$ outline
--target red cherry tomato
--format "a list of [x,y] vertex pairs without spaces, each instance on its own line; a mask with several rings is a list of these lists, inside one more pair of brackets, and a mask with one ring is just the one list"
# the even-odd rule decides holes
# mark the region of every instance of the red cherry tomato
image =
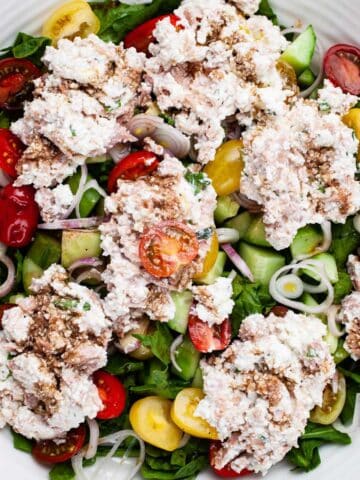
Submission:
[[245,469],[238,473],[231,469],[232,468],[228,465],[221,469],[217,469],[215,466],[215,457],[222,443],[214,440],[210,445],[210,449],[209,453],[210,457],[210,465],[217,476],[224,478],[237,478],[245,476],[251,474],[249,470]]
[[126,403],[126,391],[122,383],[114,376],[104,371],[99,371],[94,374],[93,378],[94,382],[98,389],[98,392],[104,406],[103,410],[100,411],[97,416],[98,419],[107,420],[119,417],[125,409]]
[[10,309],[16,306],[17,305],[11,304],[4,304],[0,305],[0,330],[2,327],[2,319],[5,311]]
[[139,254],[142,265],[148,273],[158,278],[163,278],[168,277],[175,273],[182,267],[192,262],[198,254],[199,248],[199,244],[196,235],[190,228],[183,224],[175,221],[167,221],[153,227],[144,232],[140,239],[139,248]]
[[25,148],[21,141],[8,129],[0,128],[0,168],[6,173],[12,177],[16,178],[17,174],[16,169],[16,165],[22,155]]
[[9,110],[21,109],[23,101],[30,95],[32,88],[32,80],[41,76],[41,72],[33,63],[28,60],[24,59],[7,58],[0,61],[0,108],[5,108]]
[[32,454],[37,461],[41,463],[50,464],[63,463],[75,456],[81,449],[85,443],[86,431],[84,425],[82,425],[76,429],[71,430],[67,435],[65,441],[62,443],[57,443],[51,440],[46,440],[38,442],[35,444],[32,450]]
[[140,177],[145,176],[156,170],[160,162],[157,156],[150,152],[146,151],[138,151],[127,156],[116,165],[109,175],[108,184],[108,189],[109,193],[113,193],[116,189],[118,179],[131,180],[135,180]]
[[230,344],[231,338],[231,324],[229,319],[226,319],[222,324],[211,327],[194,315],[190,315],[188,326],[190,339],[197,350],[203,353],[208,353],[219,350],[224,350]]
[[39,217],[39,208],[35,201],[35,191],[31,186],[15,187],[12,185],[7,185],[0,193],[0,242],[12,247],[19,248],[26,246],[30,243],[37,228]]
[[153,32],[158,22],[164,19],[169,18],[172,25],[176,26],[180,20],[180,18],[173,14],[168,14],[157,17],[142,24],[136,28],[126,35],[124,42],[126,48],[134,47],[139,52],[147,53],[149,45],[155,41],[153,34]]
[[324,68],[326,76],[329,78],[334,85],[340,87],[344,92],[359,96],[360,94],[360,48],[350,45],[342,44],[338,44],[329,49],[325,56],[324,63]]

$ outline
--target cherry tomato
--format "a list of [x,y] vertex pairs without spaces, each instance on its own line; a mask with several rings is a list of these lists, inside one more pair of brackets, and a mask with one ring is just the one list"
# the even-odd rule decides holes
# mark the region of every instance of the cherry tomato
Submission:
[[279,305],[276,305],[278,306],[274,306],[271,310],[271,313],[278,317],[285,317],[289,310],[287,307]]
[[203,353],[208,353],[219,350],[223,350],[230,344],[231,338],[231,324],[229,319],[227,319],[220,325],[215,325],[211,327],[206,323],[202,321],[195,315],[190,315],[188,326],[190,339],[197,350]]
[[[360,108],[352,108],[342,119],[343,121],[348,127],[353,129],[356,136],[359,141],[360,139]],[[359,143],[358,155],[357,156],[359,162],[360,160],[360,145]]]
[[219,244],[217,236],[215,232],[212,237],[209,249],[204,259],[202,267],[202,271],[196,274],[193,278],[197,280],[200,280],[208,274],[213,267],[217,259],[219,251]]
[[57,443],[51,440],[46,440],[38,442],[35,444],[32,450],[32,454],[36,460],[41,463],[50,464],[63,463],[75,456],[82,448],[85,442],[86,430],[83,424],[79,428],[71,430],[67,435],[64,443]]
[[12,247],[19,248],[26,246],[30,243],[37,228],[39,217],[39,208],[35,201],[35,191],[31,186],[15,187],[11,185],[7,185],[0,193],[0,242]]
[[360,48],[350,45],[342,44],[338,44],[329,49],[325,56],[324,63],[324,68],[326,76],[329,78],[334,85],[340,87],[345,93],[349,93],[355,95],[360,95]]
[[135,180],[140,177],[145,176],[156,170],[159,164],[159,160],[157,156],[150,152],[146,151],[138,151],[127,156],[116,165],[109,175],[108,184],[108,189],[109,193],[113,193],[116,189],[118,179],[131,180]]
[[0,60],[0,108],[4,108],[10,110],[20,109],[24,100],[29,96],[33,88],[32,81],[33,80],[41,75],[41,71],[31,62],[25,59],[7,58]]
[[2,321],[3,315],[5,311],[10,309],[16,306],[17,305],[11,304],[3,304],[1,305],[0,306],[0,328],[2,328]]
[[142,24],[136,28],[126,35],[124,42],[126,48],[134,47],[139,52],[147,53],[149,45],[155,41],[153,34],[153,32],[158,22],[164,19],[169,18],[172,25],[176,27],[180,19],[180,18],[173,14],[159,16]]
[[8,129],[4,129],[0,128],[0,168],[6,173],[12,177],[16,177],[17,173],[15,168],[18,161],[20,159],[25,148],[21,141]]
[[94,374],[93,378],[94,382],[98,389],[99,395],[105,408],[96,415],[98,419],[106,420],[116,418],[120,416],[124,410],[126,405],[126,391],[122,383],[114,376],[104,371],[99,371]]
[[147,272],[156,277],[161,278],[168,277],[177,272],[183,266],[187,265],[193,261],[198,254],[199,248],[199,244],[195,234],[190,228],[183,224],[175,221],[167,221],[153,227],[144,232],[140,239],[139,248],[139,254],[141,262]]
[[224,478],[237,478],[252,474],[252,472],[246,469],[243,470],[239,473],[236,472],[228,465],[221,469],[217,469],[215,466],[215,457],[217,452],[221,446],[221,442],[213,441],[210,445],[210,453],[209,451],[210,459],[210,465],[217,476]]

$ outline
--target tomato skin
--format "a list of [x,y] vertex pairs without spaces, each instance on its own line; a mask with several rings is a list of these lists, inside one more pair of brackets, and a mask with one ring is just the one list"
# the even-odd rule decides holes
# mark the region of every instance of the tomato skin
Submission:
[[195,315],[190,315],[188,326],[190,339],[197,350],[203,353],[209,353],[227,348],[231,340],[231,324],[229,319],[227,319],[220,325],[215,325],[211,327],[206,323],[202,321]]
[[23,102],[31,91],[32,89],[32,85],[31,81],[41,76],[41,72],[31,61],[24,59],[6,58],[0,61],[0,107],[9,110],[17,110],[21,108]]
[[171,25],[176,26],[180,20],[180,18],[174,14],[168,14],[166,15],[162,15],[148,21],[140,25],[126,35],[124,42],[125,48],[135,47],[138,52],[148,53],[148,48],[150,44],[154,42],[153,32],[158,22],[169,17]]
[[246,469],[243,470],[239,473],[236,472],[228,465],[221,469],[217,469],[214,465],[214,458],[222,443],[214,440],[210,445],[210,449],[209,453],[210,459],[210,465],[214,473],[218,476],[222,478],[237,478],[252,474],[252,472]]
[[0,193],[0,241],[6,245],[16,248],[24,247],[30,243],[38,225],[39,217],[39,208],[35,201],[35,190],[29,186],[15,187],[12,185],[7,185]]
[[98,389],[99,395],[103,403],[104,407],[97,415],[97,419],[106,420],[113,419],[119,417],[125,409],[127,396],[125,388],[118,378],[104,371],[97,371],[93,376],[94,382]]
[[324,65],[325,74],[334,85],[341,88],[344,92],[359,96],[360,94],[360,49],[356,46],[344,44],[338,44],[329,49],[325,56]]
[[0,305],[0,330],[2,327],[2,321],[3,315],[5,311],[15,307],[17,305],[11,304],[4,304]]
[[177,272],[180,268],[192,262],[198,254],[199,248],[199,243],[195,234],[187,225],[174,221],[166,221],[148,229],[144,232],[140,238],[139,247],[139,255],[142,265],[148,273],[158,278],[166,278]]
[[46,440],[38,442],[35,444],[32,450],[32,455],[38,462],[46,464],[54,464],[66,462],[78,453],[85,443],[86,431],[84,425],[82,425],[76,429],[72,429],[67,435],[65,443],[58,444],[51,440]]
[[17,176],[16,167],[15,169],[17,163],[21,157],[25,149],[25,147],[19,139],[8,129],[0,128],[0,168],[6,173],[10,176],[14,178]]
[[156,170],[160,162],[157,156],[151,152],[145,151],[139,151],[128,155],[116,165],[109,175],[108,184],[108,190],[110,194],[116,191],[118,179],[131,180],[135,180],[140,177],[145,176]]

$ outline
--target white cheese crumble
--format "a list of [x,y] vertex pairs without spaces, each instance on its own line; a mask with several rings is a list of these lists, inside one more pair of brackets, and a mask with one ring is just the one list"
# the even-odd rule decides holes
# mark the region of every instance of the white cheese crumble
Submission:
[[219,277],[213,284],[204,286],[193,286],[192,291],[194,295],[194,299],[195,303],[193,309],[193,313],[201,320],[205,322],[210,326],[223,323],[224,320],[230,316],[234,306],[234,302],[232,299],[232,280],[227,278]]
[[266,318],[258,314],[249,316],[243,321],[239,333],[239,338],[221,355],[202,360],[201,367],[203,373],[205,397],[197,407],[196,414],[209,422],[218,432],[222,445],[215,457],[215,466],[220,469],[229,464],[234,471],[240,472],[245,468],[253,472],[265,474],[271,466],[280,461],[291,448],[297,445],[298,438],[303,433],[311,410],[317,405],[321,405],[323,390],[335,373],[335,366],[328,347],[323,339],[327,329],[318,318],[299,314],[289,311],[283,319],[271,314]]
[[61,184],[54,189],[44,188],[38,189],[35,195],[35,199],[40,209],[41,216],[44,222],[49,223],[59,219],[63,219],[65,214],[73,202],[74,198],[69,185]]
[[231,3],[235,4],[238,9],[242,11],[245,15],[252,15],[256,13],[259,9],[260,4],[261,0],[231,0]]
[[340,115],[344,115],[353,107],[358,103],[358,97],[350,94],[345,94],[340,87],[336,87],[332,84],[330,80],[325,79],[323,88],[319,90],[319,96],[318,101],[320,110],[325,111],[329,110],[333,113]]

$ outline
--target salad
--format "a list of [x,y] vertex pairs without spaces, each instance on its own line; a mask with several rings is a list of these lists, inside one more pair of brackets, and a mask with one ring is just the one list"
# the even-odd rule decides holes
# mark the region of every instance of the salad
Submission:
[[100,478],[190,480],[209,467],[218,477],[234,478],[266,473],[283,459],[293,468],[308,472],[321,464],[320,449],[325,444],[348,445],[360,421],[360,189],[358,165],[360,158],[360,48],[351,45],[337,44],[325,52],[312,26],[289,28],[282,26],[267,0],[138,0],[94,2],[71,0],[52,12],[38,38],[19,32],[13,45],[0,51],[0,427],[10,426],[15,448],[32,454],[36,461],[49,466],[50,480],[84,480]]

